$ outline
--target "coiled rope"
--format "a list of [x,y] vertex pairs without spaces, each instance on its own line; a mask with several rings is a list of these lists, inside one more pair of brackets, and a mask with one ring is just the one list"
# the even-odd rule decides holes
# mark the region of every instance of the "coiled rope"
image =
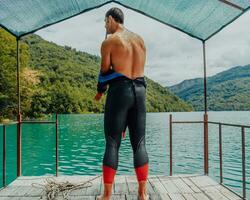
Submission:
[[[37,183],[32,183],[31,185],[34,187],[41,189],[45,192],[47,200],[53,200],[61,193],[62,193],[63,199],[68,200],[69,198],[69,194],[74,190],[86,188],[93,186],[92,180],[93,181],[103,175],[99,175],[99,176],[93,178],[82,183],[73,184],[68,181],[64,182],[58,182],[53,178],[46,178],[45,181],[46,182],[45,185]],[[43,197],[43,193],[42,196],[39,198],[42,199]]]

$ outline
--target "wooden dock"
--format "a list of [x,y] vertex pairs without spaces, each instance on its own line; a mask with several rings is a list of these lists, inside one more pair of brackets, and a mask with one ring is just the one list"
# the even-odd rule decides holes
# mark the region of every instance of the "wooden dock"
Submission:
[[[150,199],[157,200],[239,200],[241,198],[223,186],[219,184],[207,176],[197,175],[186,175],[166,176],[160,175],[158,176],[149,176],[147,187],[147,190],[150,196]],[[36,183],[45,185],[47,178],[52,178],[58,182],[82,183],[94,177],[95,176],[61,176],[57,177],[51,176],[21,176],[4,188],[0,190],[0,200],[15,200],[20,199],[25,200],[46,199],[43,190],[36,187],[31,183]],[[116,175],[115,182],[113,189],[113,200],[137,200],[137,184],[135,176]],[[69,199],[76,200],[94,200],[102,191],[102,178],[99,177],[92,181],[93,185],[90,187],[72,191],[70,194]],[[63,199],[62,194],[56,199]]]

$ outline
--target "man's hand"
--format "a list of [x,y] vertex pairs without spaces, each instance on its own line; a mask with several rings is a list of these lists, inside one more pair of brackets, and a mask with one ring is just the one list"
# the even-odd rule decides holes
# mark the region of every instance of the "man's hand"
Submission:
[[97,94],[96,94],[94,99],[97,101],[99,101],[101,98],[103,94],[103,93],[98,92]]

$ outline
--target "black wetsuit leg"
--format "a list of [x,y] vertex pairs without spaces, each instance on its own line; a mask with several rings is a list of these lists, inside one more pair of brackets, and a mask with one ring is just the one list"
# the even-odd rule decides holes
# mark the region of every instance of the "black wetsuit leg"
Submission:
[[148,163],[148,157],[147,152],[145,146],[145,136],[146,114],[146,107],[145,103],[146,89],[142,83],[135,81],[133,81],[134,89],[134,95],[135,101],[132,107],[128,110],[127,121],[129,130],[129,134],[131,143],[133,149],[134,157],[134,167],[137,168],[142,166]]
[[[139,168],[146,165],[148,162],[148,157],[145,146],[145,124],[146,118],[145,95],[146,89],[144,85],[144,79],[140,78],[133,80],[127,78],[123,78],[123,79],[110,83],[105,106],[104,121],[104,127],[106,143],[106,147],[104,156],[103,160],[104,172],[104,183],[112,183],[116,169],[117,171],[118,164],[118,154],[121,141],[122,132],[128,124],[129,129],[129,133],[134,155],[134,164],[135,168]],[[145,179],[145,175],[141,176]],[[145,169],[143,173],[145,174]]]
[[111,83],[108,90],[107,97],[105,106],[104,121],[104,128],[106,143],[106,148],[103,161],[103,164],[112,168],[116,170],[118,166],[118,153],[121,141],[122,132],[126,124],[128,110],[132,105],[134,101],[132,88],[129,82],[120,81],[112,84]]

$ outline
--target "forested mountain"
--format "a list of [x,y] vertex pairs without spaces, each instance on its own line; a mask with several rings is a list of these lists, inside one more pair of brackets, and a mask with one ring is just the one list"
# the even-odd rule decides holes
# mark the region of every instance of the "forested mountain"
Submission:
[[[44,40],[40,37],[36,35],[30,35],[23,38],[20,43],[21,86],[21,104],[22,112],[25,117],[39,117],[43,114],[54,113],[98,113],[103,112],[105,97],[98,103],[93,100],[96,92],[96,88],[97,78],[100,66],[100,57],[83,52],[78,51],[67,46],[60,46]],[[14,37],[2,29],[0,29],[0,118],[7,117],[11,118],[16,115],[17,100],[16,91],[16,41]],[[191,111],[192,107],[157,83],[147,78],[148,87],[147,92],[147,112],[178,111]]]
[[[208,106],[208,110],[222,111],[223,110],[250,110],[250,65],[244,66],[238,66],[222,72],[207,78],[207,90]],[[183,82],[167,88],[169,89],[185,101],[189,103],[193,106],[195,110],[199,111],[204,109],[204,99],[203,95],[204,90],[203,79],[201,78],[195,78],[197,79],[184,80]]]

